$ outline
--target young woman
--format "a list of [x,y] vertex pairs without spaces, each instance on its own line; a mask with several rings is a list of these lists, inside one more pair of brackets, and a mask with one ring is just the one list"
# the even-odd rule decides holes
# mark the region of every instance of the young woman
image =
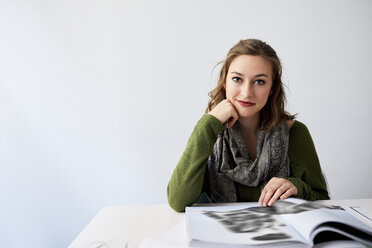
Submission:
[[171,207],[177,211],[184,211],[185,207],[198,202],[222,202],[257,201],[264,206],[271,206],[279,199],[283,199],[293,196],[309,200],[329,199],[328,193],[312,138],[306,126],[284,110],[285,95],[281,79],[282,69],[280,61],[276,53],[267,43],[254,39],[242,40],[230,49],[222,66],[217,86],[210,94],[210,99],[207,110],[195,127],[189,139],[185,150],[173,173],[167,188],[168,201]]

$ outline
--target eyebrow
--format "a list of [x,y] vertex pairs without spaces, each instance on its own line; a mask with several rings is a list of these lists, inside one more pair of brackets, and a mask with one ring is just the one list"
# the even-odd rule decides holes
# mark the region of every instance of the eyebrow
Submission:
[[[256,77],[264,77],[268,78],[268,76],[266,74],[262,73],[263,74],[258,74],[254,76]],[[236,74],[240,76],[243,76],[243,74],[238,72],[233,71],[233,72],[230,73],[232,74]]]

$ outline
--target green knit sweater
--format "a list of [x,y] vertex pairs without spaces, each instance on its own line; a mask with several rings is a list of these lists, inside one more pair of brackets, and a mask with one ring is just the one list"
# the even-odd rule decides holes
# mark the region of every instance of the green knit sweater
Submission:
[[[203,185],[207,162],[218,136],[219,132],[225,128],[218,119],[211,115],[205,114],[198,122],[193,131],[189,139],[184,152],[173,173],[168,185],[167,192],[169,205],[175,210],[179,212],[184,211],[186,206],[190,206],[199,200],[203,192]],[[321,170],[318,157],[310,134],[306,126],[300,122],[295,121],[290,130],[289,137],[289,147],[288,152],[290,160],[291,170],[291,177],[285,178],[292,182],[298,189],[297,197],[309,200],[318,200],[329,199],[327,188]],[[236,183],[238,201],[243,202],[258,201],[261,191],[260,187],[250,187]]]

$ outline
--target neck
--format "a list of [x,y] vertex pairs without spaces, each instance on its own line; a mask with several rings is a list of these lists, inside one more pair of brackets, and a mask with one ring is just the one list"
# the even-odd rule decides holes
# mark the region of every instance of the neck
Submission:
[[260,117],[259,119],[259,114],[255,114],[254,116],[248,117],[239,117],[238,121],[242,128],[243,133],[246,135],[256,135],[258,129],[259,123]]

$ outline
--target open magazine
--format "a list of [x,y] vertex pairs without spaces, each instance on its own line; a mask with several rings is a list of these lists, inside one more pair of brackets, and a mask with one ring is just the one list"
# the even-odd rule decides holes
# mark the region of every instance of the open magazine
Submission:
[[289,198],[289,199],[277,201],[272,207],[263,207],[256,204],[231,204],[213,205],[215,204],[187,207],[186,210],[186,218],[190,247],[258,247],[264,245],[290,247],[310,247],[318,243],[336,240],[352,240],[368,246],[372,246],[372,227],[358,219],[343,209],[343,207],[322,205],[315,202],[309,202],[301,199]]

